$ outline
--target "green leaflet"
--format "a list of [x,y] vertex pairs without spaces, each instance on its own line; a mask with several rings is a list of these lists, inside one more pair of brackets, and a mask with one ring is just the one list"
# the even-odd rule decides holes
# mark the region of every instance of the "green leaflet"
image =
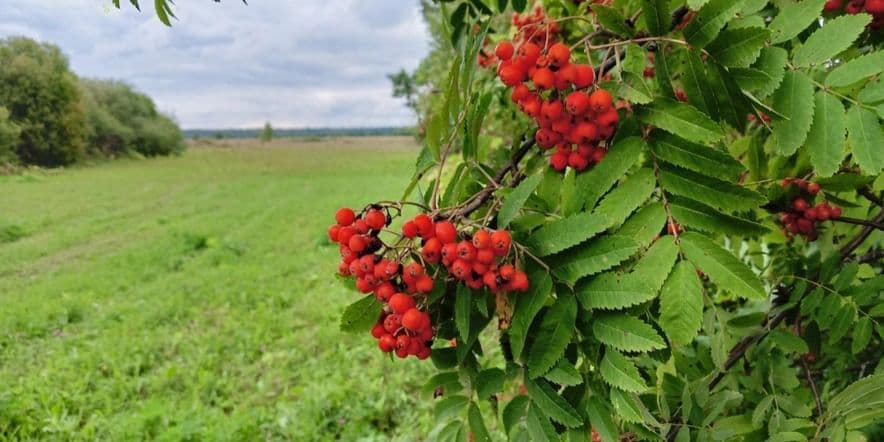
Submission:
[[558,278],[570,284],[576,283],[579,279],[611,268],[632,256],[640,248],[640,244],[632,238],[616,235],[595,239],[582,247],[555,257],[551,263],[552,272]]
[[769,29],[771,33],[771,43],[774,44],[785,42],[795,37],[801,32],[809,26],[821,15],[823,6],[826,0],[806,0],[801,2],[791,3],[785,3],[778,14],[769,25]]
[[675,243],[667,238],[657,240],[639,261],[631,273],[622,276],[614,272],[608,272],[577,286],[575,292],[585,308],[600,309],[620,309],[646,302],[654,298],[665,280],[676,259],[678,251]]
[[660,95],[665,98],[673,100],[675,99],[675,94],[671,80],[673,77],[671,73],[670,62],[670,58],[666,49],[668,45],[662,42],[658,46],[657,52],[655,52],[654,67],[654,78],[659,88]]
[[767,295],[761,281],[757,275],[728,251],[724,249],[702,234],[691,232],[686,232],[680,236],[682,250],[689,261],[701,270],[721,289],[740,297],[747,298],[765,299]]
[[574,366],[565,359],[563,358],[548,372],[544,376],[544,378],[555,384],[569,386],[579,385],[579,384],[583,383],[583,378]]
[[625,421],[631,423],[640,423],[644,422],[644,415],[648,412],[635,394],[625,392],[613,387],[610,391],[610,398],[614,409],[618,416]]
[[[875,103],[884,100],[884,78],[878,76],[878,78],[870,82],[862,89],[858,95],[859,101],[867,103]],[[884,112],[882,112],[883,106],[878,106],[877,112],[880,118],[884,118]]]
[[848,143],[853,153],[854,159],[866,175],[877,175],[884,166],[884,136],[878,116],[867,109],[857,106],[853,106],[848,110],[847,117]]
[[795,153],[799,146],[803,144],[811,127],[814,111],[814,88],[811,81],[805,74],[795,71],[791,71],[786,73],[782,83],[773,96],[773,108],[789,119],[777,119],[774,124],[772,138],[777,155],[789,156]]
[[471,402],[468,411],[468,421],[471,432],[473,442],[491,442],[491,439],[486,427],[481,413],[477,405],[473,402]]
[[646,104],[651,102],[654,94],[642,76],[629,72],[624,71],[622,74],[623,82],[619,84],[618,92],[620,96],[632,103],[641,104]]
[[635,317],[620,313],[613,313],[598,316],[592,323],[593,334],[604,344],[622,351],[637,352],[645,352],[667,347],[665,342],[650,325]]
[[538,270],[528,275],[531,282],[528,292],[518,295],[510,327],[508,332],[514,358],[518,359],[523,351],[528,330],[536,315],[545,304],[549,298],[552,291],[552,280],[548,272],[542,270]]
[[654,36],[659,36],[668,32],[671,25],[671,17],[669,9],[669,2],[666,0],[642,0],[642,8],[643,12],[642,17],[650,34]]
[[470,322],[472,311],[472,290],[463,284],[458,284],[455,297],[455,322],[459,337],[462,343],[468,342],[470,338]]
[[647,387],[637,368],[632,361],[613,348],[608,348],[602,361],[599,370],[603,380],[610,385],[627,392],[638,393],[645,391]]
[[566,218],[562,218],[548,223],[544,225],[530,236],[526,245],[540,257],[551,255],[579,244],[605,231],[609,223],[606,217],[598,215],[597,213],[582,212]]
[[729,155],[714,148],[690,142],[679,137],[661,132],[654,132],[651,137],[651,147],[656,157],[669,163],[712,177],[730,181],[735,181],[744,170],[743,166]]
[[682,60],[682,81],[686,95],[690,104],[699,110],[708,114],[713,120],[717,120],[719,116],[718,100],[708,80],[705,66],[696,51],[684,50]]
[[[580,174],[577,178],[577,196],[571,200],[590,210],[594,207],[603,194],[607,192],[640,158],[646,146],[643,140],[637,137],[630,137],[615,143],[597,167],[593,167],[590,171]],[[577,212],[579,209],[570,212]]]
[[725,25],[729,21],[741,10],[744,0],[711,0],[702,7],[698,12],[695,18],[684,28],[683,33],[685,40],[695,47],[701,48],[714,40],[720,31]]
[[590,398],[587,402],[586,409],[586,414],[588,415],[591,425],[599,434],[602,441],[617,441],[619,437],[619,428],[612,419],[610,410],[604,404],[598,396]]
[[479,372],[476,378],[475,385],[476,392],[479,399],[486,399],[493,395],[502,391],[505,379],[505,373],[502,369],[495,367],[483,370]]
[[804,45],[795,50],[793,54],[793,63],[799,67],[807,67],[820,64],[844,51],[856,40],[870,22],[872,17],[867,14],[862,13],[854,15],[842,15],[828,22],[821,28],[817,30],[805,41]]
[[617,235],[629,238],[637,242],[641,247],[645,247],[649,246],[660,232],[666,220],[666,214],[661,202],[653,202],[645,206],[637,212],[617,231]]
[[769,229],[763,225],[752,221],[719,212],[715,209],[704,204],[686,198],[672,197],[669,202],[670,210],[676,221],[683,225],[709,233],[719,233],[727,235],[736,235],[755,236],[767,233]]
[[857,320],[852,335],[851,350],[852,354],[858,354],[866,348],[870,342],[872,331],[872,324],[870,318],[865,316]]
[[724,134],[720,126],[706,115],[689,105],[667,98],[662,98],[656,100],[649,105],[641,107],[637,112],[638,118],[648,124],[654,125],[666,131],[680,136],[691,141],[702,143],[711,143],[720,140]]
[[867,79],[883,71],[884,71],[884,50],[879,50],[853,59],[835,68],[827,77],[825,81],[828,86],[837,87],[847,86],[861,80]]
[[441,421],[449,420],[460,414],[470,401],[466,396],[460,395],[447,395],[437,402],[434,408],[434,414],[436,422]]
[[380,315],[382,305],[377,300],[373,294],[370,294],[347,306],[341,318],[340,325],[340,330],[351,333],[364,333],[364,331],[369,329],[377,322]]
[[720,64],[730,67],[749,67],[758,57],[762,48],[767,43],[770,33],[766,28],[748,27],[747,28],[731,29],[726,30],[719,35],[706,49]]
[[844,107],[839,99],[823,91],[818,91],[815,97],[815,109],[813,121],[806,143],[806,147],[817,176],[827,177],[832,176],[838,170],[845,153],[845,138],[847,130],[846,116]]
[[630,37],[634,34],[634,30],[626,25],[626,18],[618,9],[600,4],[592,4],[591,8],[600,24],[606,29],[621,36]]
[[697,335],[702,323],[703,302],[702,293],[702,286],[693,266],[684,260],[677,264],[664,285],[660,294],[660,314],[659,323],[673,345],[689,345]]
[[758,87],[755,91],[758,98],[762,100],[778,89],[784,78],[786,71],[786,64],[788,60],[788,53],[785,49],[778,47],[765,47],[760,53],[759,57],[752,67],[768,75],[771,80]]
[[593,213],[606,219],[608,228],[622,224],[626,219],[650,197],[656,185],[656,180],[652,169],[643,168],[626,178],[603,199]]
[[507,197],[501,206],[497,216],[499,228],[506,228],[513,219],[517,216],[519,211],[524,205],[539,184],[543,176],[539,174],[530,177],[521,182]]
[[526,419],[526,424],[530,440],[543,442],[547,441],[552,442],[558,441],[559,439],[554,427],[551,424],[548,419],[539,408],[536,404],[531,404],[528,408]]
[[509,402],[505,406],[502,413],[502,419],[506,433],[510,433],[515,426],[518,425],[522,417],[526,414],[526,410],[530,402],[529,397],[522,395],[520,395],[515,397]]
[[705,204],[725,211],[744,210],[754,209],[766,202],[766,197],[754,191],[739,185],[719,180],[682,169],[670,167],[662,167],[659,174],[661,186],[664,190],[670,193],[699,201]]
[[563,293],[545,314],[541,323],[538,334],[530,351],[527,362],[529,377],[537,378],[549,371],[562,356],[572,337],[577,315],[577,300],[572,296]]
[[541,379],[535,380],[530,380],[526,379],[525,384],[529,396],[534,404],[538,406],[543,413],[550,418],[570,428],[576,427],[582,424],[582,418],[572,406],[563,398],[557,394],[555,390],[545,381]]

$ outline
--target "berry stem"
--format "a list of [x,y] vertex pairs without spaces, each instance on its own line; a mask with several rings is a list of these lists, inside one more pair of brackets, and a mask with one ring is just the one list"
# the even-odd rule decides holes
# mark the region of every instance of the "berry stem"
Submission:
[[866,220],[848,217],[834,217],[830,219],[836,222],[840,222],[848,224],[861,225],[869,227],[880,230],[884,230],[884,224],[879,223],[872,220]]

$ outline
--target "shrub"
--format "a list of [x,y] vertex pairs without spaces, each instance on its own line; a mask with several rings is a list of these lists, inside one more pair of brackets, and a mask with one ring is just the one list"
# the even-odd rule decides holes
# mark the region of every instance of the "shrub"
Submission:
[[0,163],[10,163],[16,160],[15,150],[20,136],[20,128],[9,120],[9,111],[5,108],[0,106]]
[[21,129],[15,151],[22,162],[46,166],[58,166],[72,163],[84,153],[87,129],[81,95],[76,76],[69,70],[67,59],[56,46],[19,37],[0,40],[0,106],[6,107],[10,114],[9,119]]

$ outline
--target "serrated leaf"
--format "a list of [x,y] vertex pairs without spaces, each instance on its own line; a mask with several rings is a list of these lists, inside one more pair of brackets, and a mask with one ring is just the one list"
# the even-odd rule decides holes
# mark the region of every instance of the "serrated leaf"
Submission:
[[671,100],[675,100],[675,94],[671,80],[674,77],[671,75],[669,51],[667,53],[667,44],[661,42],[658,45],[654,60],[654,78],[659,88],[660,95]]
[[818,91],[815,97],[815,108],[812,126],[807,138],[806,145],[811,162],[817,175],[824,177],[832,176],[838,169],[845,154],[845,140],[847,129],[847,124],[844,106],[839,99],[823,91]]
[[686,25],[683,31],[683,35],[686,41],[695,47],[701,48],[714,40],[720,31],[725,25],[729,21],[741,10],[744,0],[711,0],[700,9],[694,19]]
[[766,28],[746,27],[748,28],[730,29],[726,30],[720,34],[713,42],[708,45],[706,49],[720,64],[730,67],[749,67],[758,57],[762,48],[767,43],[770,33]]
[[622,72],[623,81],[619,85],[618,93],[621,97],[631,103],[638,104],[646,104],[652,102],[653,93],[642,77],[631,72]]
[[670,212],[677,222],[685,226],[710,233],[718,233],[729,235],[757,236],[767,233],[770,229],[761,224],[748,220],[719,212],[715,209],[704,204],[686,198],[672,197],[669,201]]
[[751,420],[754,428],[761,428],[766,418],[767,414],[770,409],[772,404],[775,397],[774,395],[766,395],[756,406],[753,412]]
[[776,44],[785,42],[795,37],[814,22],[821,15],[823,6],[826,0],[807,0],[799,2],[783,4],[778,14],[771,22],[769,26],[771,33],[771,43]]
[[372,293],[347,306],[341,318],[340,329],[345,332],[354,333],[363,333],[371,328],[377,321],[380,315],[382,305]]
[[616,350],[612,348],[608,348],[602,361],[599,370],[603,380],[607,383],[612,386],[628,392],[637,393],[645,391],[647,387],[638,370],[634,363]]
[[494,367],[480,371],[477,376],[475,386],[478,399],[485,399],[503,390],[505,374],[502,369]]
[[864,350],[868,345],[870,341],[872,332],[872,324],[870,318],[866,316],[862,316],[856,323],[852,335],[851,351],[853,354],[857,354]]
[[631,423],[641,423],[644,421],[643,416],[643,410],[644,406],[640,401],[636,395],[624,392],[616,388],[610,389],[610,398],[614,409],[617,414],[623,421]]
[[561,359],[551,370],[544,375],[544,378],[555,384],[567,386],[573,386],[583,384],[583,379],[575,367],[565,359]]
[[516,217],[523,206],[530,196],[538,186],[543,176],[541,175],[533,175],[520,183],[507,197],[501,206],[497,216],[499,228],[506,228],[512,220]]
[[677,256],[678,250],[673,241],[665,240],[658,240],[648,251],[637,264],[631,273],[621,276],[614,272],[608,272],[577,286],[574,291],[585,308],[600,309],[620,309],[643,303],[655,298]]
[[[876,79],[871,81],[859,92],[858,97],[861,102],[868,103],[875,103],[884,100],[884,77],[879,77]],[[878,106],[876,111],[880,118],[884,118],[884,105]]]
[[773,142],[777,154],[784,156],[791,156],[805,141],[813,120],[814,108],[814,88],[810,79],[803,73],[792,71],[786,73],[783,82],[772,97],[774,110],[784,115],[787,119],[777,119],[773,125]]
[[877,175],[884,166],[884,134],[877,115],[866,109],[859,106],[853,106],[848,110],[847,117],[848,143],[853,153],[854,159],[866,175]]
[[490,436],[486,427],[481,413],[477,405],[473,402],[471,402],[468,411],[468,420],[472,438],[470,439],[475,442],[491,442]]
[[447,395],[435,403],[434,414],[436,422],[441,421],[450,420],[462,412],[469,402],[469,400],[466,396],[460,395]]
[[626,23],[626,17],[617,9],[599,4],[592,4],[591,8],[600,24],[607,30],[624,37],[631,37],[634,32]]
[[642,17],[650,34],[654,36],[659,36],[668,32],[671,25],[671,18],[668,0],[642,0]]
[[519,295],[516,302],[512,319],[508,333],[510,337],[510,342],[513,354],[515,358],[519,358],[523,350],[527,334],[531,324],[538,313],[544,305],[552,292],[552,280],[548,272],[539,270],[529,274],[529,279],[531,283],[527,292]]
[[434,375],[423,385],[421,389],[422,393],[428,395],[433,393],[437,388],[442,387],[445,394],[452,394],[463,390],[463,386],[460,382],[458,372],[441,372]]
[[455,321],[459,336],[461,341],[465,343],[470,339],[470,320],[472,312],[472,290],[464,285],[460,283],[457,287],[455,298]]
[[570,428],[576,427],[582,424],[581,416],[577,412],[565,399],[558,395],[548,383],[541,379],[536,380],[526,380],[525,383],[529,396],[532,402],[537,405],[544,415]]
[[788,59],[788,53],[785,49],[778,47],[765,47],[760,53],[759,57],[753,65],[754,68],[768,75],[772,80],[761,86],[755,90],[757,98],[762,99],[767,97],[779,88],[784,78],[786,71],[786,66]]
[[537,255],[541,257],[550,255],[572,247],[594,237],[607,229],[609,223],[606,217],[593,213],[584,212],[549,222],[533,233],[528,239],[526,244]]
[[828,86],[837,87],[847,86],[861,80],[867,79],[875,75],[884,71],[884,50],[879,50],[853,59],[835,68],[827,77],[825,82]]
[[827,414],[833,416],[846,415],[856,410],[868,407],[880,407],[881,400],[884,400],[884,374],[874,374],[858,380],[847,387],[839,393],[831,398],[828,403]]
[[551,369],[562,356],[572,337],[577,315],[577,300],[572,296],[563,293],[547,311],[544,316],[529,354],[527,362],[529,376],[533,379],[541,376]]
[[526,414],[526,410],[530,402],[529,397],[522,395],[520,395],[515,397],[509,402],[505,406],[502,413],[502,420],[506,433],[510,433],[513,428],[519,423],[522,417]]
[[559,440],[556,431],[547,418],[536,404],[532,403],[528,408],[526,419],[526,424],[529,436],[531,441],[538,441],[543,442],[545,441],[554,442]]
[[699,201],[707,205],[726,211],[754,209],[766,202],[766,198],[762,195],[745,187],[695,173],[684,169],[669,167],[662,167],[659,174],[661,187],[669,193]]
[[682,59],[683,68],[682,70],[683,74],[682,81],[689,103],[702,112],[706,113],[714,120],[718,119],[719,113],[718,104],[718,100],[708,80],[705,66],[697,53],[690,50],[685,50]]
[[581,174],[577,178],[577,196],[572,200],[591,210],[598,201],[640,158],[646,146],[643,140],[637,137],[629,137],[614,144],[600,163],[589,171]]
[[604,344],[623,351],[638,352],[645,352],[658,349],[665,348],[666,344],[653,327],[635,317],[619,313],[599,315],[593,322],[592,329],[595,336]]
[[601,440],[606,441],[615,441],[619,440],[619,429],[613,420],[610,411],[602,402],[598,396],[593,396],[587,402],[586,409],[586,413],[589,418],[592,427],[599,435]]
[[732,254],[702,234],[691,232],[686,232],[680,236],[682,250],[689,261],[701,270],[721,289],[743,298],[750,298],[763,299],[767,298],[764,286],[758,276]]
[[760,90],[776,80],[767,73],[756,68],[749,67],[751,68],[734,68],[730,69],[731,76],[741,88],[757,93]]
[[648,168],[643,168],[628,176],[601,201],[593,213],[607,220],[606,228],[620,225],[639,207],[650,197],[656,185],[656,181],[653,171]]
[[852,15],[841,15],[829,21],[821,28],[817,30],[806,40],[804,44],[793,52],[793,63],[799,67],[807,67],[813,65],[818,65],[837,55],[849,47],[860,36],[873,17],[864,13]]
[[573,284],[581,278],[609,269],[632,256],[641,247],[638,242],[630,238],[617,235],[611,235],[594,240],[581,247],[558,256],[552,262],[553,274],[558,278],[568,283]]
[[736,180],[744,170],[743,166],[729,155],[713,148],[690,142],[675,136],[661,132],[654,132],[652,136],[651,149],[657,157],[669,163],[709,176],[725,180]]
[[691,106],[671,99],[661,98],[646,106],[641,107],[637,112],[639,119],[644,122],[658,127],[670,133],[679,135],[683,138],[700,143],[710,143],[715,142],[722,138],[724,134],[720,126],[703,113]]
[[675,345],[689,345],[697,335],[702,323],[703,302],[702,293],[702,285],[693,266],[685,261],[681,261],[677,264],[664,285],[660,294],[660,317],[659,322],[661,327],[669,338],[670,342]]
[[658,201],[654,203],[649,203],[629,218],[617,232],[617,235],[630,238],[637,242],[642,247],[646,247],[652,243],[661,230],[666,221],[667,216],[662,203]]

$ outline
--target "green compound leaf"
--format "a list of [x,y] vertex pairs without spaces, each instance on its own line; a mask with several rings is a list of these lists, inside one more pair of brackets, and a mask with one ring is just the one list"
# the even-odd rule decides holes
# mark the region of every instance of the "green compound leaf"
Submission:
[[610,385],[627,392],[638,393],[645,391],[647,387],[636,366],[632,361],[616,350],[612,348],[607,348],[599,369],[603,380]]
[[701,234],[693,232],[686,232],[680,236],[682,250],[689,261],[701,270],[721,289],[743,298],[765,299],[767,295],[760,279],[753,271],[728,251],[724,249],[707,237]]
[[724,135],[722,128],[709,117],[692,106],[667,98],[661,98],[644,107],[640,108],[637,112],[639,119],[646,123],[656,126],[670,133],[678,135],[688,140],[700,143],[712,143],[721,139]]
[[716,149],[687,141],[676,136],[660,132],[653,132],[651,146],[655,156],[671,164],[715,178],[732,181],[736,180],[745,169],[742,164],[729,155]]
[[793,63],[799,67],[808,67],[812,65],[819,65],[844,51],[864,32],[866,27],[871,21],[872,17],[868,14],[862,13],[854,15],[842,15],[828,22],[821,28],[817,30],[805,41],[804,45],[795,50],[793,56]]
[[777,15],[770,24],[768,28],[771,33],[771,43],[776,44],[785,42],[795,37],[801,32],[809,26],[821,15],[823,6],[826,0],[806,0],[800,2],[784,4]]
[[659,323],[673,345],[687,345],[696,337],[702,323],[703,302],[702,293],[702,285],[696,273],[694,266],[682,260],[675,267],[661,290],[660,299],[660,316]]
[[637,352],[645,352],[665,348],[666,344],[653,327],[635,317],[619,313],[600,315],[593,322],[592,329],[595,336],[604,344],[622,351]]
[[571,295],[560,295],[556,302],[551,306],[544,316],[539,329],[538,334],[530,351],[527,363],[530,378],[537,378],[548,372],[562,357],[567,346],[571,339],[576,322],[577,310],[577,300]]
[[580,414],[545,381],[541,379],[536,380],[526,380],[525,383],[531,401],[547,416],[553,420],[570,428],[577,427],[583,423]]
[[695,200],[724,211],[745,210],[754,209],[766,202],[766,198],[757,192],[738,185],[708,177],[682,169],[669,167],[663,167],[660,171],[660,179],[661,187],[667,192]]
[[847,129],[846,113],[843,105],[839,99],[823,91],[818,91],[815,97],[815,111],[812,125],[805,144],[816,174],[822,177],[830,177],[838,170],[845,154],[845,140]]
[[779,113],[783,115],[788,119],[776,119],[773,128],[772,138],[776,153],[783,156],[789,156],[795,153],[799,147],[805,142],[813,120],[814,108],[814,87],[809,77],[799,72],[791,71],[786,74],[782,83],[773,96],[773,108]]
[[738,217],[722,213],[711,207],[696,201],[680,197],[672,197],[669,201],[669,206],[673,217],[679,224],[709,233],[718,233],[727,235],[756,236],[764,234],[771,230],[767,227],[758,223]]
[[877,175],[884,166],[884,136],[878,116],[873,112],[858,106],[853,106],[848,110],[847,117],[848,143],[853,153],[853,157],[864,173],[868,175]]
[[720,64],[730,67],[749,67],[759,56],[761,50],[767,42],[770,34],[766,28],[750,27],[745,28],[729,29],[721,33],[706,49]]
[[640,247],[640,243],[631,238],[617,235],[613,235],[596,239],[581,247],[557,256],[551,262],[554,276],[570,284],[574,284],[581,278],[612,268],[630,257],[637,252]]

